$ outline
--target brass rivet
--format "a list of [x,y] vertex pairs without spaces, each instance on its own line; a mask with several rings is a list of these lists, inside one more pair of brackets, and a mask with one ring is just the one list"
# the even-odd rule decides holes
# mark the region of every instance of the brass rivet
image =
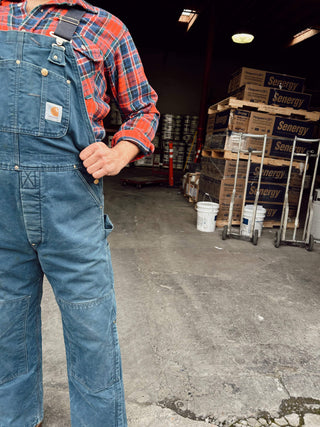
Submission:
[[19,170],[19,166],[17,165],[15,165],[14,168],[15,170]]
[[20,60],[16,60],[16,64],[20,65],[19,64],[22,62]]
[[43,68],[41,71],[41,73],[43,76],[47,76],[49,73],[47,69]]
[[70,84],[72,82],[69,80],[67,80],[67,83]]
[[56,55],[55,54],[53,58],[56,60],[58,59],[58,56]]
[[95,179],[94,182],[94,184],[99,184],[99,179]]

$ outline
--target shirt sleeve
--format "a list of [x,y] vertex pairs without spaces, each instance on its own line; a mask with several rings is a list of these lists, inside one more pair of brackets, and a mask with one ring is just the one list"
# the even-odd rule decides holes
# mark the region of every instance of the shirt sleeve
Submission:
[[131,36],[127,29],[125,28],[113,54],[109,54],[106,60],[106,66],[110,88],[113,96],[118,106],[122,119],[122,124],[114,136],[112,142],[112,147],[122,140],[129,141],[137,145],[140,149],[140,153],[133,161],[152,153],[154,149],[152,142],[157,130],[160,115],[156,105],[158,98],[156,93],[147,80],[139,54]]

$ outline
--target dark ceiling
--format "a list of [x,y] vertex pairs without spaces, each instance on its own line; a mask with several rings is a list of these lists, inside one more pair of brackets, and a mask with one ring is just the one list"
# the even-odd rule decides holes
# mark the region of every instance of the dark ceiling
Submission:
[[[94,4],[106,9],[120,18],[128,27],[139,49],[147,48],[183,51],[190,49],[198,49],[205,52],[209,32],[212,31],[214,54],[219,55],[243,53],[245,48],[254,53],[283,52],[288,42],[293,35],[309,26],[320,25],[320,0],[240,0],[236,1],[230,0],[202,0],[197,1],[187,0],[163,0],[158,3],[143,0],[135,2],[123,0],[119,2],[107,4],[101,0],[93,0]],[[183,8],[194,8],[200,10],[200,16],[188,33],[184,24],[178,23],[178,18]],[[255,36],[254,42],[249,46],[235,46],[231,39],[232,32],[238,29],[252,31]],[[303,42],[303,48],[312,51],[316,45],[319,50],[319,34],[308,41]]]
[[[178,59],[187,58],[193,69],[196,63],[205,74],[209,66],[210,78],[209,98],[211,103],[225,94],[229,76],[242,66],[261,69],[305,77],[307,82],[306,92],[312,93],[313,107],[320,105],[320,82],[318,66],[318,55],[320,51],[320,34],[289,48],[288,43],[294,35],[308,27],[320,25],[320,0],[163,0],[158,3],[142,0],[137,1],[127,0],[107,3],[103,0],[90,0],[96,5],[108,10],[119,18],[126,24],[134,39],[152,81],[158,78],[155,73],[151,58],[160,58],[152,53],[161,54],[167,70],[172,63],[167,58],[177,57]],[[185,24],[177,22],[183,8],[196,9],[200,11],[199,17],[187,33]],[[252,32],[255,37],[250,45],[239,45],[232,42],[231,35],[238,30]]]

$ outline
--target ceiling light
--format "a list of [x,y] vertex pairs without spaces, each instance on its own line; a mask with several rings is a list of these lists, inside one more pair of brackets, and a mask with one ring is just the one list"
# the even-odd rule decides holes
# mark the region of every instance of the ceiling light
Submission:
[[292,46],[309,38],[319,33],[320,31],[320,27],[309,27],[304,30],[293,36],[293,38],[289,44],[289,46]]
[[187,31],[189,30],[197,18],[199,14],[199,12],[195,10],[189,9],[183,9],[183,10],[178,20],[180,22],[182,22],[188,24]]
[[250,43],[253,41],[254,37],[252,34],[246,33],[237,33],[233,35],[232,34],[232,38],[233,42],[241,44],[245,44]]

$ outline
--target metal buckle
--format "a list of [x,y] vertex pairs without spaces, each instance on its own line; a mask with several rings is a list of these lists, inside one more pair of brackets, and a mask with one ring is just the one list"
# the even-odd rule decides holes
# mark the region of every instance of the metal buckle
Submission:
[[63,37],[57,36],[52,30],[50,33],[50,36],[54,37],[56,40],[56,44],[59,46],[63,46],[63,43],[68,42],[68,43],[71,41],[61,38]]

